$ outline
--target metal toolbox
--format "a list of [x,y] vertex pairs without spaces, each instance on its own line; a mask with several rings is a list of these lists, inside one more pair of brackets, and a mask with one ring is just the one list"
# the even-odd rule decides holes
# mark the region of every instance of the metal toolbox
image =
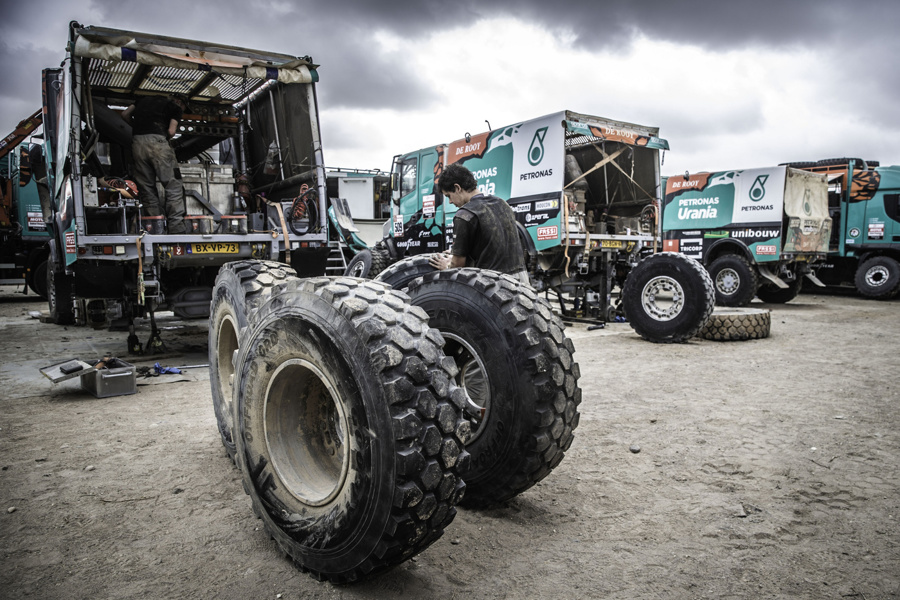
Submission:
[[81,378],[81,385],[82,389],[91,393],[98,398],[103,398],[122,395],[136,394],[136,375],[134,365],[116,358],[115,366],[108,368],[102,368],[84,374]]

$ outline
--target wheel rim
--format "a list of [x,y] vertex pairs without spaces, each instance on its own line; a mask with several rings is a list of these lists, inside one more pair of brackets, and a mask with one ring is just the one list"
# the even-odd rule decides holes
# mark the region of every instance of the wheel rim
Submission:
[[459,372],[456,378],[456,384],[465,389],[471,400],[478,406],[483,409],[483,418],[479,421],[470,420],[471,429],[472,433],[466,445],[471,444],[480,436],[484,429],[483,425],[488,421],[491,404],[490,384],[487,375],[487,371],[479,354],[467,341],[452,333],[440,332],[445,340],[444,353],[454,359]]
[[885,284],[889,278],[889,272],[886,267],[879,265],[871,268],[866,271],[865,278],[867,284],[872,287],[879,287]]
[[365,265],[362,261],[358,261],[350,267],[349,272],[349,276],[358,277],[364,277]]
[[266,444],[273,469],[288,491],[301,502],[311,506],[323,506],[336,498],[346,483],[350,464],[349,426],[346,413],[333,384],[314,364],[302,359],[291,359],[281,364],[274,373],[267,388],[264,404],[264,431]]
[[718,272],[715,282],[716,288],[720,293],[727,295],[732,295],[737,291],[741,283],[739,274],[734,269],[726,268]]
[[680,283],[670,277],[661,276],[651,279],[644,287],[642,293],[642,304],[646,313],[658,321],[669,321],[678,316],[684,308],[684,292]]
[[235,370],[234,362],[239,348],[236,327],[231,314],[224,317],[220,323],[217,335],[217,361],[218,383],[224,421],[228,424],[232,423],[231,412],[232,402],[233,382]]

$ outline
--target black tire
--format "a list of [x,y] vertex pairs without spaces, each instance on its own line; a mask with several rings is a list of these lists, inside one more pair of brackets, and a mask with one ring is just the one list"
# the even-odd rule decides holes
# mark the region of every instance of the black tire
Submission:
[[818,160],[815,165],[818,167],[849,165],[850,161],[854,161],[856,168],[866,170],[867,166],[866,161],[860,158],[848,158],[834,158]]
[[798,277],[793,280],[788,282],[788,288],[780,288],[773,284],[767,284],[761,285],[757,291],[756,296],[765,303],[778,304],[783,304],[792,300],[798,296],[802,288],[803,282],[803,277]]
[[578,406],[581,400],[578,364],[573,360],[574,346],[564,333],[564,325],[532,288],[507,275],[485,270],[465,268],[432,272],[412,281],[406,290],[412,303],[428,312],[430,326],[439,329],[445,340],[444,353],[456,363],[455,381],[466,388],[473,401],[485,410],[483,419],[472,426],[472,437],[466,447],[472,458],[471,467],[463,473],[467,485],[466,506],[487,506],[508,500],[542,480],[560,463],[573,440],[573,432],[579,421]]
[[718,341],[741,341],[753,339],[762,339],[770,336],[771,320],[771,312],[767,309],[745,308],[716,308],[707,323],[698,333],[698,337],[709,340]]
[[418,255],[399,260],[394,263],[381,272],[375,279],[390,285],[393,289],[402,290],[408,286],[410,282],[426,274],[434,272],[436,269],[429,264],[430,255]]
[[275,285],[296,276],[296,272],[286,264],[270,261],[236,261],[227,263],[220,268],[214,286],[210,308],[208,346],[211,392],[214,411],[220,436],[228,457],[234,460],[235,446],[232,435],[234,419],[233,414],[232,382],[234,375],[234,362],[239,346],[240,331],[248,325],[248,316],[270,297]]
[[375,277],[384,270],[388,263],[387,251],[376,247],[362,250],[352,259],[345,270],[344,275],[349,277],[366,278],[370,279]]
[[779,166],[785,166],[790,168],[803,169],[807,169],[812,168],[817,166],[816,161],[795,161],[797,162],[780,163]]
[[876,299],[886,300],[896,297],[900,291],[900,262],[888,256],[873,256],[861,262],[855,274],[855,284],[858,290],[862,295]]
[[709,265],[708,270],[714,285],[716,304],[720,306],[740,307],[748,305],[756,295],[759,284],[759,277],[757,272],[742,255],[726,254],[716,259]]
[[251,317],[251,324],[240,341],[235,384],[237,461],[254,510],[277,543],[300,567],[320,579],[345,584],[378,573],[418,553],[438,539],[454,517],[465,487],[460,474],[470,460],[463,446],[471,430],[461,411],[466,393],[451,383],[452,365],[441,352],[441,334],[428,327],[425,313],[410,305],[407,297],[381,283],[357,279],[320,277],[312,279],[296,279],[278,287],[269,301]]
[[52,241],[48,258],[47,273],[47,296],[50,321],[55,324],[64,325],[74,324],[75,320],[73,289],[74,285],[73,278],[65,274],[64,267],[60,264],[55,245]]
[[32,270],[28,282],[28,287],[36,294],[42,298],[48,299],[48,286],[49,282],[48,275],[48,259],[45,257],[38,262]]
[[699,262],[680,254],[669,252],[663,252],[645,258],[632,269],[625,281],[622,293],[622,305],[627,319],[636,333],[646,340],[656,343],[679,343],[691,339],[706,323],[714,308],[714,289],[709,275]]

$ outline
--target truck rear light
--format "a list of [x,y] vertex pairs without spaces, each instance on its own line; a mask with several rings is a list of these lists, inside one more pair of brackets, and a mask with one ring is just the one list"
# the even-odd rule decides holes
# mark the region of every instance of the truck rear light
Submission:
[[111,246],[104,246],[103,249],[103,254],[106,255],[112,255],[113,253],[113,247]]
[[119,245],[115,246],[115,255],[124,255],[126,251],[124,245]]

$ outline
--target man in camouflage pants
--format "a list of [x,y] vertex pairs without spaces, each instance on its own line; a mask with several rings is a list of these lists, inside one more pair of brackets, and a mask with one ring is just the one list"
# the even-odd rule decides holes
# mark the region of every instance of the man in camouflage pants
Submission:
[[[188,233],[184,222],[185,210],[183,185],[176,173],[178,162],[169,141],[176,131],[187,102],[181,97],[146,96],[141,98],[122,113],[122,118],[132,126],[133,139],[132,150],[135,170],[134,177],[137,184],[143,215],[148,216],[166,215],[168,234],[179,234]],[[156,185],[158,179],[165,189],[165,203],[162,211]]]

